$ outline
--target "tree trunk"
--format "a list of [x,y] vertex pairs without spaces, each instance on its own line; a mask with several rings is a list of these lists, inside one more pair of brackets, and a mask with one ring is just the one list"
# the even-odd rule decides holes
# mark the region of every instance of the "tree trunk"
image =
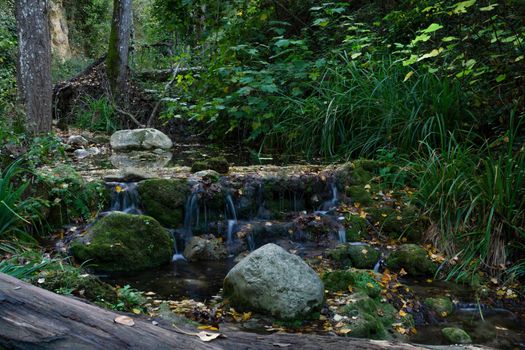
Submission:
[[115,101],[119,106],[125,108],[128,103],[129,94],[128,83],[128,59],[132,22],[132,13],[131,0],[114,0],[113,17],[109,42],[107,58],[106,62],[108,78],[112,94]]
[[51,48],[49,26],[47,12],[47,0],[16,0],[16,15],[18,30],[19,54],[17,65],[17,80],[20,99],[25,106],[28,131],[36,134],[45,133],[51,131],[52,121],[52,92],[51,69]]

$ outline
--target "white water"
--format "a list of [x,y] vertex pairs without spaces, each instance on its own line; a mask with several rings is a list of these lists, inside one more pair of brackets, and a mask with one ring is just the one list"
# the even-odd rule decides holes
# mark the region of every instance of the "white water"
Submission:
[[140,209],[140,199],[136,183],[107,183],[113,190],[111,197],[111,204],[110,211],[118,211],[130,214],[142,214],[142,211]]
[[237,223],[237,220],[230,220],[232,219],[228,220],[227,240],[227,242],[228,244],[233,242],[233,235],[235,227]]
[[339,243],[345,243],[347,242],[346,237],[346,229],[345,231],[344,227],[340,227],[342,228],[339,228],[338,233],[339,239]]

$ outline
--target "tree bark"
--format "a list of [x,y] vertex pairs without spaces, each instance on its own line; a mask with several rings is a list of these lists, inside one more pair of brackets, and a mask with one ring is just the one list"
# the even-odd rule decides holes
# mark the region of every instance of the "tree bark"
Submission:
[[131,0],[114,0],[113,17],[109,42],[108,52],[106,62],[107,74],[114,100],[121,108],[126,108],[129,100],[128,77],[128,61],[129,49],[132,25],[132,13]]
[[51,47],[48,15],[47,0],[17,0],[15,9],[18,31],[19,55],[17,65],[17,78],[19,97],[25,108],[28,131],[37,134],[45,133],[51,131],[52,121],[52,90],[51,67]]
[[[198,331],[176,329],[169,324],[153,325],[151,321],[132,315],[135,324],[131,327],[115,323],[115,319],[119,314],[100,308],[77,299],[58,295],[0,273],[0,349],[155,349],[194,349],[198,350],[211,349],[276,349],[280,348],[309,350],[318,349],[354,349],[359,350],[372,349],[420,350],[426,347],[397,342],[315,335],[277,333],[264,335],[233,330],[220,330],[228,338],[220,338],[208,343],[202,341],[195,336],[181,333],[193,333]],[[461,349],[481,349],[474,346],[467,346]]]

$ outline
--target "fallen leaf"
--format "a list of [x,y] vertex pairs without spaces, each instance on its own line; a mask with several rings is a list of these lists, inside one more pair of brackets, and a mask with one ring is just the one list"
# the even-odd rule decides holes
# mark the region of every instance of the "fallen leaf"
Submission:
[[284,348],[291,346],[293,344],[287,343],[273,343],[273,346],[277,347]]
[[135,324],[133,319],[127,316],[117,316],[114,320],[115,323],[127,326],[134,326]]
[[219,333],[211,333],[202,331],[196,334],[201,340],[205,342],[209,342],[214,340],[221,336],[221,334]]
[[202,325],[197,328],[200,330],[206,330],[213,331],[217,331],[220,330],[216,327],[208,325]]
[[408,314],[402,310],[399,311],[399,316],[404,317]]
[[138,315],[138,314],[142,313],[140,312],[142,311],[136,308],[132,309],[132,311],[133,313]]

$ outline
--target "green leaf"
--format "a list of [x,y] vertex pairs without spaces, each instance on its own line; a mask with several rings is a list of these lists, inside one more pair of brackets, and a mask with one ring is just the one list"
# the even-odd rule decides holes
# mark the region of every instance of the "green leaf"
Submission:
[[329,23],[330,22],[329,19],[325,18],[319,18],[314,21],[313,24],[314,25],[322,27],[326,27]]
[[485,7],[481,7],[479,10],[484,12],[488,11],[491,11],[495,9],[498,5],[499,4],[492,4],[490,5]]
[[447,36],[449,37],[445,37],[441,39],[444,42],[449,42],[457,40],[459,40],[459,38],[452,36]]
[[499,82],[497,83],[504,81],[506,79],[506,75],[505,74],[501,74],[499,75],[495,78],[496,82]]
[[453,8],[452,12],[455,14],[467,13],[466,12],[468,11],[466,9],[472,6],[476,3],[476,0],[466,0],[468,1],[463,1],[458,3],[453,6]]
[[425,42],[429,40],[431,38],[430,35],[423,33],[423,34],[416,36],[416,38],[412,40],[411,45],[413,45],[419,42]]
[[423,33],[430,33],[434,32],[443,28],[443,26],[441,25],[436,23],[432,23],[429,27],[421,31]]

